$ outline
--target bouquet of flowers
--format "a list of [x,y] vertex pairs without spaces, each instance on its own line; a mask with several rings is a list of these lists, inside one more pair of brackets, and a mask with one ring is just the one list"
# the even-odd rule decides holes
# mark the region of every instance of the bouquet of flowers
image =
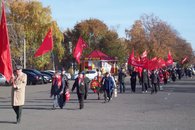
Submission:
[[90,87],[94,92],[95,93],[99,91],[100,91],[101,86],[99,82],[96,80],[92,80],[90,86]]

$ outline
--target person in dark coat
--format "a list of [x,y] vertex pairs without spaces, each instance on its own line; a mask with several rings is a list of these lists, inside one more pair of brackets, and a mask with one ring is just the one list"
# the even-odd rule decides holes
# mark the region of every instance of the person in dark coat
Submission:
[[117,87],[114,75],[113,76],[110,72],[109,74],[109,78],[110,77],[113,83],[112,85],[114,86],[111,86],[111,98],[110,99],[112,100],[114,89],[117,88]]
[[169,76],[169,72],[166,70],[165,69],[163,73],[164,81],[165,86],[166,85],[168,81]]
[[61,75],[57,72],[56,71],[52,80],[51,92],[50,97],[54,96],[53,97],[53,109],[57,109],[55,108],[59,106],[58,102],[58,98],[59,98],[62,91],[61,84],[62,86],[62,80]]
[[136,81],[137,73],[135,69],[135,67],[132,72],[130,74],[131,78],[130,76],[131,88],[131,90],[134,94],[136,90]]
[[181,80],[182,74],[182,69],[181,68],[177,68],[178,79]]
[[102,80],[102,85],[104,93],[104,99],[106,103],[108,100],[108,103],[111,99],[111,95],[113,90],[114,84],[114,83],[111,77],[110,77],[108,72],[106,72],[105,75]]
[[125,85],[125,80],[126,74],[124,73],[124,69],[121,69],[119,72],[118,76],[118,80],[120,88],[120,93],[125,93],[125,88],[126,90]]
[[174,67],[171,72],[171,77],[173,82],[177,81],[176,80],[176,71]]
[[67,76],[65,75],[65,71],[66,70],[62,69],[61,76],[61,83],[62,81],[61,85],[60,90],[61,88],[60,95],[58,97],[58,103],[60,108],[63,109],[63,107],[64,107],[66,102],[66,98],[65,94],[68,88],[69,88],[68,84],[69,85]]
[[90,80],[88,77],[87,78],[84,72],[83,75],[85,86],[85,93],[84,100],[86,100],[88,95],[89,86]]
[[147,92],[149,82],[149,78],[148,73],[146,69],[143,69],[142,74],[142,93]]
[[85,84],[84,80],[83,75],[81,72],[77,78],[76,78],[72,88],[72,93],[76,87],[78,99],[79,101],[79,105],[80,107],[78,108],[83,109],[84,107],[84,103],[85,89]]
[[150,75],[152,86],[151,90],[151,94],[155,93],[153,92],[157,93],[157,86],[158,82],[160,79],[159,75],[157,71],[158,70],[153,70],[151,75]]

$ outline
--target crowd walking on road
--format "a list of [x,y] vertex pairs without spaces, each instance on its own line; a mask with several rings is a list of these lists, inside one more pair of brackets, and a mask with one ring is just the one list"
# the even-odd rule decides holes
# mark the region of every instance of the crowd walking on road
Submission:
[[[143,94],[147,94],[149,90],[151,94],[155,94],[162,89],[162,85],[165,85],[170,82],[176,82],[176,80],[181,80],[181,78],[186,77],[191,78],[190,72],[185,72],[185,70],[181,68],[176,68],[176,67],[169,69],[155,69],[151,71],[144,68],[142,69],[141,74],[134,66],[130,71],[126,71],[122,68],[118,71],[118,75],[113,75],[107,71],[105,74],[98,73],[91,81],[84,72],[80,73],[75,80],[73,85],[71,89],[72,93],[76,88],[76,92],[78,99],[79,105],[79,109],[84,109],[85,100],[88,100],[89,96],[89,89],[92,89],[94,93],[97,93],[99,101],[103,96],[104,103],[108,103],[116,96],[117,92],[117,88],[121,95],[122,94],[127,93],[126,88],[126,79],[129,74],[130,79],[131,93],[138,93],[136,90],[137,80],[140,79],[141,87],[141,91]],[[14,74],[11,79],[10,84],[12,84],[12,107],[16,115],[16,122],[18,125],[21,121],[22,114],[22,110],[25,100],[25,89],[27,82],[27,75],[22,72],[22,66],[18,65],[15,68]],[[62,69],[60,74],[57,70],[52,79],[50,94],[51,97],[53,97],[53,111],[57,108],[63,109],[66,103],[70,97],[70,92],[69,94],[70,89],[69,82],[64,69]]]

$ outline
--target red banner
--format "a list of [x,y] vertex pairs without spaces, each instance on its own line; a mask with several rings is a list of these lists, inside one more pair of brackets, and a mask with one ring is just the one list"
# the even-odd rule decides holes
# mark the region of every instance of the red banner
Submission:
[[73,55],[77,62],[80,64],[80,58],[82,54],[83,49],[86,48],[87,48],[87,44],[86,43],[82,38],[81,36],[80,36],[77,43],[73,53]]
[[147,51],[146,50],[142,53],[141,58],[142,59],[147,57]]
[[134,55],[134,50],[132,50],[132,52],[130,56],[129,55],[128,64],[131,65],[133,63],[131,62],[135,60]]
[[172,65],[173,63],[173,59],[171,55],[171,54],[170,50],[167,57],[166,66]]
[[45,36],[44,40],[39,48],[36,52],[34,56],[35,57],[41,56],[42,55],[52,50],[53,48],[53,40],[52,33],[52,29],[50,28],[46,36]]
[[181,64],[183,64],[187,61],[188,57],[186,56],[181,62]]
[[7,81],[10,81],[11,77],[13,73],[12,68],[12,64],[10,50],[9,39],[7,26],[6,17],[5,9],[4,5],[4,1],[2,0],[2,16],[0,26],[0,37],[1,35],[0,40],[0,73],[1,73],[5,76]]

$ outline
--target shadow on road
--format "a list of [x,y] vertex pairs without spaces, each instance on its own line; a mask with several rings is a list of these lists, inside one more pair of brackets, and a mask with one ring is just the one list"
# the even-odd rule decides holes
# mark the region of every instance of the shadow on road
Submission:
[[186,93],[195,93],[195,87],[176,87],[178,86],[174,87],[170,87],[168,86],[163,88],[165,89],[162,91],[167,92],[173,92]]
[[75,110],[79,110],[79,108],[63,108],[66,110],[70,110],[74,111]]
[[10,121],[0,121],[0,124],[16,124],[16,122]]

